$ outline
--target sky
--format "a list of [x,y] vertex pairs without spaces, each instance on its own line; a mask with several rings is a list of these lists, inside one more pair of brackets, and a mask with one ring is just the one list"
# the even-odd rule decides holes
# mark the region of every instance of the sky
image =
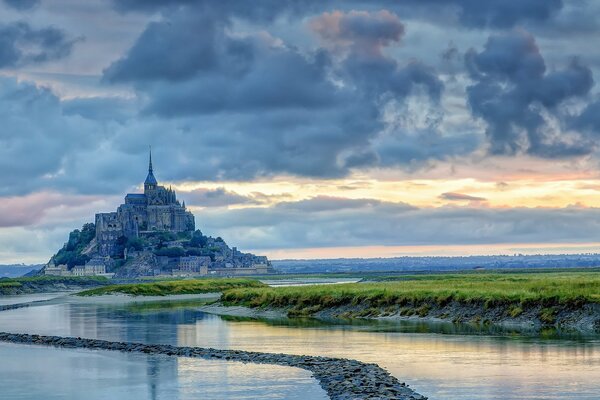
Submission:
[[126,193],[141,191],[147,168],[148,148],[152,145],[154,170],[160,184],[172,186],[196,217],[196,226],[206,234],[223,237],[231,246],[276,258],[388,257],[406,255],[435,255],[596,252],[600,249],[600,92],[596,81],[600,75],[600,52],[595,44],[600,33],[600,2],[585,0],[344,0],[255,0],[0,0],[0,263],[44,263],[68,238],[68,232],[94,219],[94,213],[114,211]]

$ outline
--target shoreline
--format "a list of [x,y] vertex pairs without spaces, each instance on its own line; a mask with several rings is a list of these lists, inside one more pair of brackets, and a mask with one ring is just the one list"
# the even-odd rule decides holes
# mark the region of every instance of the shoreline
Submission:
[[464,304],[456,302],[452,302],[442,306],[426,303],[410,307],[373,307],[369,304],[363,304],[328,307],[315,312],[296,316],[294,307],[249,307],[241,305],[231,305],[218,302],[198,307],[199,311],[220,315],[255,318],[275,319],[299,317],[307,317],[325,320],[337,319],[342,320],[375,320],[396,322],[405,321],[465,324],[487,327],[494,327],[519,331],[524,333],[539,332],[548,328],[569,331],[582,334],[600,334],[600,304],[588,303],[578,308],[571,308],[567,306],[553,308],[546,322],[542,320],[545,308],[539,304],[520,311],[518,315],[510,316],[510,310],[501,305],[493,306],[482,304]]
[[368,399],[427,400],[427,398],[415,392],[388,372],[376,364],[366,363],[350,359],[314,356],[304,356],[283,354],[252,352],[237,350],[225,350],[197,347],[183,347],[167,345],[120,342],[69,337],[49,336],[0,332],[0,341],[26,345],[40,345],[61,348],[78,348],[94,350],[103,350],[152,354],[162,354],[181,357],[192,357],[215,360],[237,361],[247,363],[268,364],[300,368],[310,371],[331,400]]

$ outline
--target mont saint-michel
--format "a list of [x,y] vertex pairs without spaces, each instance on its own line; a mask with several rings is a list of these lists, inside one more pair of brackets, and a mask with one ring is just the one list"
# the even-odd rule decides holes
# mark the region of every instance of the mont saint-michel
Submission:
[[265,274],[272,272],[272,266],[267,257],[241,252],[235,247],[229,247],[221,237],[213,238],[196,229],[195,217],[186,207],[185,202],[178,199],[174,189],[159,185],[154,175],[152,155],[150,151],[147,176],[144,180],[144,193],[128,193],[116,211],[96,213],[94,223],[85,223],[81,230],[74,230],[65,244],[50,260],[43,270],[45,275],[76,276],[100,275],[109,277],[174,276],[234,275]]

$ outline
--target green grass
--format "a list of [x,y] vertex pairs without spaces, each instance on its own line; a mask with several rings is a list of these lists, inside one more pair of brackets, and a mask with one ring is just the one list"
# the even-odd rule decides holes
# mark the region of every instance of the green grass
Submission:
[[216,292],[221,292],[229,289],[242,288],[260,288],[266,286],[257,280],[245,279],[196,279],[194,280],[184,280],[127,284],[110,285],[80,292],[77,294],[80,296],[91,296],[118,293],[136,296],[159,296],[185,294],[194,294]]
[[[514,313],[518,314],[517,306],[522,308],[539,305],[547,308],[558,305],[579,306],[585,303],[600,303],[600,273],[596,271],[584,271],[570,272],[560,271],[558,272],[530,273],[470,273],[402,276],[400,280],[382,282],[313,286],[266,288],[246,288],[227,291],[222,296],[222,300],[225,304],[255,307],[278,307],[291,308],[293,314],[306,314],[305,310],[313,313],[320,310],[338,306],[357,305],[361,304],[370,307],[387,307],[393,305],[399,307],[419,307],[426,303],[442,306],[451,302],[466,304],[482,304],[487,308],[497,306],[515,306]],[[422,308],[414,311],[421,315],[427,315],[428,309]]]
[[517,305],[511,305],[508,310],[508,314],[513,318],[517,318],[519,316],[523,313],[523,308]]
[[86,286],[93,286],[105,284],[109,282],[107,278],[94,276],[84,277],[69,277],[46,275],[41,275],[41,276],[9,278],[4,278],[0,279],[0,288],[19,287],[42,287],[48,285],[63,284],[69,286],[69,285]]
[[0,281],[0,288],[11,288],[22,287],[22,284],[19,282],[12,281],[4,282]]
[[67,289],[71,287],[93,287],[108,284],[108,279],[104,277],[97,277],[93,276],[87,277],[73,277],[51,276],[41,275],[43,276],[10,278],[0,278],[0,295],[40,292],[51,290],[55,290],[64,286]]

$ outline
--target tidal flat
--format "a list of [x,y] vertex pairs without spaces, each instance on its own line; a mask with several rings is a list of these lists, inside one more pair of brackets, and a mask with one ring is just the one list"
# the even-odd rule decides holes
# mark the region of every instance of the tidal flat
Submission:
[[[114,296],[115,304],[110,302],[108,297],[82,297],[66,296],[24,308],[0,312],[0,327],[7,332],[96,339],[132,343],[158,344],[355,359],[367,363],[376,363],[416,391],[432,399],[471,400],[508,399],[553,400],[568,398],[596,400],[600,387],[596,378],[600,372],[600,341],[598,336],[542,336],[454,330],[452,322],[436,323],[424,321],[385,321],[369,319],[355,319],[333,322],[309,318],[283,318],[275,319],[241,318],[212,315],[202,311],[201,305],[190,303],[191,299],[173,305],[166,296],[160,302],[144,301],[142,297]],[[197,379],[204,376],[201,360],[173,357],[167,363],[144,358],[140,363],[132,363],[121,370],[132,379],[143,379],[138,393],[156,393],[157,399],[194,398],[190,393],[199,393],[208,385],[213,388],[217,385],[238,390],[240,381],[229,367],[207,368],[208,380]],[[319,384],[305,380],[309,376],[292,374],[274,375],[270,383],[268,369],[259,375],[267,381],[254,381],[252,364],[246,364],[243,382],[249,393],[258,393],[265,398],[299,398],[280,392],[295,393],[293,386],[298,382],[298,390],[308,394],[304,398],[318,398]],[[89,371],[95,361],[82,356],[58,369],[61,379]],[[28,354],[35,354],[37,347],[19,345],[14,358],[22,370],[36,365],[26,362]],[[120,360],[120,353],[98,351],[102,358]],[[49,380],[56,379],[51,367],[43,376]],[[38,348],[54,354],[69,350]],[[17,399],[38,398],[22,396]],[[249,392],[257,384],[257,391]]]

